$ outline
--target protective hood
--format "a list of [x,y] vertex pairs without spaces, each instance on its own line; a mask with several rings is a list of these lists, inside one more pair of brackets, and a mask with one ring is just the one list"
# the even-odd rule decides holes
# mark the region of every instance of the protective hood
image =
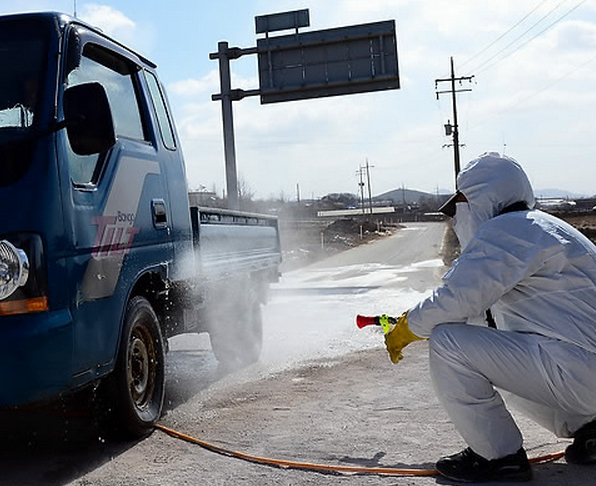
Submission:
[[533,190],[527,176],[519,164],[512,158],[493,152],[489,152],[481,155],[467,164],[457,177],[457,190],[466,197],[471,215],[475,223],[476,231],[481,224],[498,215],[505,209],[515,203],[523,201],[530,209],[534,207],[535,202]]

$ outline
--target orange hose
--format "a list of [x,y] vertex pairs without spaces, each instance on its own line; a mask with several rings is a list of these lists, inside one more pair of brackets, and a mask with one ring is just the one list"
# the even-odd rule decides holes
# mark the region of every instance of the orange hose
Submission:
[[[260,464],[271,466],[293,469],[311,470],[312,471],[357,474],[370,474],[400,476],[431,476],[439,474],[436,470],[426,469],[406,469],[396,468],[362,467],[352,466],[330,465],[290,461],[256,456],[224,448],[190,436],[161,425],[155,425],[156,428],[169,435],[200,446],[213,452]],[[530,459],[530,463],[542,463],[557,460],[563,456],[565,452],[559,452]]]
[[544,463],[553,461],[557,460],[561,458],[565,455],[565,451],[559,451],[559,452],[548,454],[546,454],[542,456],[538,456],[534,458],[530,458],[529,461],[532,464]]

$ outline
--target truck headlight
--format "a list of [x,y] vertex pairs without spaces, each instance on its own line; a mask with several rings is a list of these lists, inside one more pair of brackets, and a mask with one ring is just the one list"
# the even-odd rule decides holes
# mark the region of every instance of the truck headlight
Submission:
[[15,292],[17,288],[24,285],[27,281],[29,273],[29,262],[26,253],[22,250],[17,248],[9,242],[5,240],[0,240],[0,300],[6,299]]

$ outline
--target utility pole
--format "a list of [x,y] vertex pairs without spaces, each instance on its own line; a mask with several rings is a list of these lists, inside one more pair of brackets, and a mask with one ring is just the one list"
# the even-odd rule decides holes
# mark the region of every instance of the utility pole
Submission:
[[453,126],[449,123],[445,125],[446,135],[453,135],[454,159],[455,176],[457,182],[457,176],[460,172],[459,135],[459,130],[457,114],[456,93],[460,92],[471,91],[471,89],[462,89],[456,90],[455,82],[458,81],[461,86],[462,81],[471,81],[474,76],[469,76],[455,77],[454,68],[453,57],[450,58],[451,74],[450,78],[436,79],[435,82],[435,89],[437,89],[440,82],[451,82],[451,89],[446,91],[436,91],[437,101],[440,94],[450,93],[452,96],[453,118],[454,122]]
[[369,204],[370,210],[370,216],[372,220],[373,209],[372,198],[371,182],[370,175],[370,168],[374,167],[375,166],[370,166],[369,163],[368,159],[366,159],[366,168],[368,187]]
[[364,170],[362,166],[358,166],[360,167],[356,173],[359,177],[359,184],[358,182],[361,197],[362,213],[364,216],[365,214],[365,209],[364,188],[365,184],[363,181],[363,172]]

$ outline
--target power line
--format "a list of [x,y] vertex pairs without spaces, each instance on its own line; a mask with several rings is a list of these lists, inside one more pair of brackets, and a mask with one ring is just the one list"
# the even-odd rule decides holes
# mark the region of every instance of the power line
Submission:
[[564,3],[570,0],[562,0],[557,4],[542,17],[538,21],[533,24],[526,30],[520,35],[492,56],[487,59],[475,68],[477,70],[481,68],[497,57],[526,35],[529,32],[542,22],[547,18]]
[[518,36],[514,39],[508,44],[495,54],[490,57],[483,62],[475,68],[478,70],[487,64],[502,53],[508,49],[519,40],[523,37],[535,27],[543,21],[556,10],[562,5],[569,0],[563,0],[558,3],[544,15],[536,22],[531,25],[529,29],[525,30],[522,34]]
[[552,9],[545,16],[512,42],[502,49],[496,54],[484,62],[476,68],[479,74],[493,67],[527,45],[552,27],[583,4],[589,0],[583,0],[579,3],[535,35],[495,62],[482,69],[480,69],[508,48],[546,18],[563,3],[568,0],[564,0]]
[[578,71],[582,69],[588,65],[596,60],[596,56],[590,57],[590,59],[559,77],[552,82],[533,92],[524,98],[505,108],[496,114],[497,116],[501,116],[505,113],[519,106],[538,95],[546,91],[554,85]]
[[[595,61],[596,61],[596,56],[591,57],[591,58],[567,72],[550,83],[535,91],[497,112],[487,117],[483,117],[483,121],[475,125],[473,131],[477,131],[491,120],[503,116],[508,112],[513,110],[533,98],[546,91],[554,85],[558,83],[562,80],[574,74]],[[556,144],[520,144],[519,142],[515,145],[522,146],[530,146],[555,147],[567,146],[559,142]],[[486,145],[483,143],[470,141],[468,145]],[[592,147],[592,143],[585,146],[588,147]],[[576,147],[575,143],[571,146]]]
[[545,3],[550,0],[544,0],[539,4],[521,19],[505,32],[496,39],[489,44],[466,61],[460,66],[460,69],[467,64],[488,50],[494,45],[502,39],[524,21],[537,10]]
[[[477,131],[481,126],[485,124],[491,119],[503,116],[508,112],[513,110],[524,103],[550,89],[554,85],[574,74],[578,71],[584,68],[596,60],[596,56],[594,56],[574,68],[573,68],[553,81],[537,90],[532,92],[523,98],[516,101],[489,117],[484,117],[484,121],[479,124],[474,126],[474,131]],[[543,33],[565,17],[585,3],[588,0],[583,0],[530,39],[524,44],[525,45]],[[482,72],[492,67],[500,61],[483,69]],[[517,50],[519,50],[523,46],[519,46]],[[512,55],[514,51],[507,55]]]

